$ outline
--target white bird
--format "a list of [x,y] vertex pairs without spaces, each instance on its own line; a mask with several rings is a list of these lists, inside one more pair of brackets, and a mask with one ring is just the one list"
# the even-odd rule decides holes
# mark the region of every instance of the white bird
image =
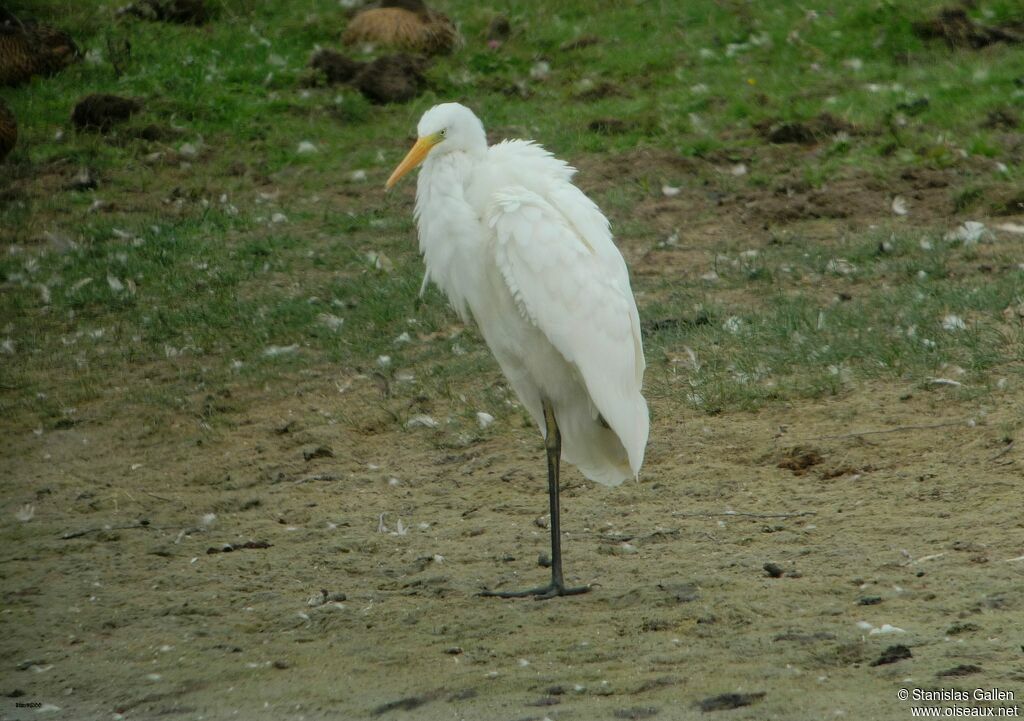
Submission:
[[640,391],[645,367],[638,313],[624,259],[612,240],[608,220],[585,194],[570,182],[576,170],[531,141],[507,140],[489,147],[481,121],[466,106],[447,102],[429,109],[418,123],[418,140],[387,181],[387,189],[422,162],[416,193],[415,217],[428,280],[438,284],[464,322],[473,319],[518,397],[542,431],[547,451],[551,541],[551,583],[541,588],[509,592],[483,591],[485,596],[549,598],[586,592],[590,586],[566,588],[562,568],[559,508],[559,459],[564,457],[590,479],[611,487],[639,474],[649,431],[648,407]]

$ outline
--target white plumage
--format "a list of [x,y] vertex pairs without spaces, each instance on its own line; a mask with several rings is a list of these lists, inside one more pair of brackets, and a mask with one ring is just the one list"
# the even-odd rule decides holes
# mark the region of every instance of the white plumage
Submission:
[[482,124],[470,110],[453,102],[427,110],[418,126],[419,140],[389,180],[388,187],[421,162],[415,213],[427,278],[439,286],[464,321],[474,320],[517,395],[546,437],[549,429],[544,406],[549,403],[561,435],[561,455],[592,480],[612,487],[639,473],[649,430],[648,410],[641,389],[645,365],[638,314],[625,263],[613,241],[607,220],[594,203],[570,182],[576,170],[531,141],[511,140],[488,147]]

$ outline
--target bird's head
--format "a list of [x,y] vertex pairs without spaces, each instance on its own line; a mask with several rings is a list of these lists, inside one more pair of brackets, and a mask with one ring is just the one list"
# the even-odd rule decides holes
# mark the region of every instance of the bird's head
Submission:
[[487,145],[486,137],[482,123],[471,110],[458,103],[445,103],[436,106],[425,112],[419,122],[417,129],[418,139],[404,159],[395,169],[385,185],[387,189],[392,188],[402,177],[421,163],[430,155],[436,155],[459,151],[475,154],[485,152]]

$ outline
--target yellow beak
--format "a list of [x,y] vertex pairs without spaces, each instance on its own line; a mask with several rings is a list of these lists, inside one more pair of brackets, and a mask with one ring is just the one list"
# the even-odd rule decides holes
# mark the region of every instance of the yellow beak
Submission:
[[395,169],[385,184],[388,191],[405,175],[420,164],[426,157],[432,148],[442,140],[440,134],[429,135],[431,136],[420,137],[402,161]]

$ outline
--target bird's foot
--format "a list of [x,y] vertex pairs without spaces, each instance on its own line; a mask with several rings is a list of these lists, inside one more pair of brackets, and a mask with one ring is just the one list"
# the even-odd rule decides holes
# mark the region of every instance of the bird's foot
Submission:
[[517,598],[532,597],[536,600],[546,600],[560,596],[579,595],[590,591],[592,586],[567,587],[563,584],[553,582],[545,586],[521,591],[498,591],[484,590],[478,593],[478,596],[508,598]]

